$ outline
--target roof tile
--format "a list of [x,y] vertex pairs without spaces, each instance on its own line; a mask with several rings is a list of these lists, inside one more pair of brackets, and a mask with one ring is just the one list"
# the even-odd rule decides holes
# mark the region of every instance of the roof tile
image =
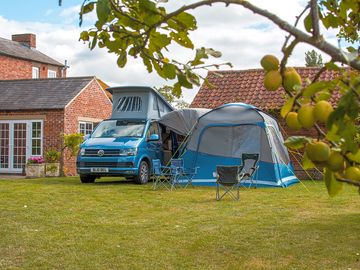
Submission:
[[[284,102],[284,91],[282,87],[277,90],[272,92],[266,90],[263,84],[264,74],[265,74],[263,69],[250,69],[248,70],[225,70],[213,72],[211,70],[208,74],[207,79],[215,87],[211,88],[204,84],[202,86],[191,104],[191,107],[206,108],[214,108],[226,103],[237,102],[242,102],[250,104],[259,108],[269,110],[276,109],[280,109]],[[312,79],[316,75],[320,68],[298,67],[300,68],[295,68],[305,82],[304,78]],[[332,80],[335,76],[335,72],[327,70],[321,74],[320,79],[323,80]]]

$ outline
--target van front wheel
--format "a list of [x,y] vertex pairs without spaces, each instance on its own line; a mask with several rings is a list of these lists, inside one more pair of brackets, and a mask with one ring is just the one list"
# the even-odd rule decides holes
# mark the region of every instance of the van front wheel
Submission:
[[148,182],[149,178],[149,165],[146,161],[142,160],[140,164],[138,174],[135,178],[135,182],[139,184],[146,184]]
[[80,175],[80,179],[82,183],[94,183],[95,181],[95,176],[89,175]]

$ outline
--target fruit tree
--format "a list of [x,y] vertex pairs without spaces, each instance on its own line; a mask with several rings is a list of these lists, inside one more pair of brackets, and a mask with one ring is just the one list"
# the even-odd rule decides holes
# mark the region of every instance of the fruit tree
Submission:
[[[287,138],[286,145],[290,148],[306,148],[302,161],[305,168],[318,167],[323,169],[325,182],[331,197],[339,192],[344,182],[359,186],[360,158],[359,143],[360,61],[355,45],[359,42],[360,2],[355,0],[311,0],[292,24],[248,1],[240,0],[213,0],[183,1],[184,5],[177,9],[169,11],[166,4],[167,0],[85,0],[81,8],[80,23],[84,14],[95,10],[97,15],[95,27],[81,33],[80,39],[88,43],[91,50],[97,46],[117,55],[117,65],[124,68],[129,57],[140,58],[149,72],[155,72],[164,79],[176,80],[171,94],[179,97],[183,88],[191,88],[209,82],[196,72],[199,68],[208,68],[204,61],[210,57],[221,57],[221,53],[213,49],[202,47],[196,49],[189,34],[197,29],[197,22],[191,11],[217,3],[222,3],[227,6],[238,5],[268,19],[288,34],[281,49],[283,54],[280,60],[275,56],[267,55],[260,61],[265,73],[264,86],[271,92],[283,86],[287,99],[280,112],[291,129],[316,129],[318,136],[314,138],[299,136]],[[294,68],[287,67],[287,61],[294,49],[300,43],[306,43],[330,56],[331,60],[321,68],[316,76],[310,80],[301,77]],[[193,58],[185,63],[169,56],[168,48],[172,43],[195,51]],[[336,31],[338,38],[346,41],[350,46],[344,50],[327,42],[321,32],[324,28]],[[337,77],[330,81],[319,81],[320,76],[326,69],[336,71]],[[299,23],[304,24],[305,30],[299,27]],[[216,69],[220,65],[213,65]]]

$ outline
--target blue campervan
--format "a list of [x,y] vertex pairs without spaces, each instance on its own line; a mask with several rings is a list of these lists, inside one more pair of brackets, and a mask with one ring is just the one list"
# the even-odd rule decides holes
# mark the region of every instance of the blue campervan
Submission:
[[173,110],[170,104],[156,91],[149,87],[114,87],[107,89],[113,96],[113,102],[112,115],[110,119],[102,121],[88,138],[81,144],[77,160],[77,173],[80,175],[81,183],[92,183],[98,178],[105,176],[120,176],[131,179],[140,184],[147,183],[149,178],[151,163],[152,159],[158,159],[163,160],[164,156],[163,141],[164,143],[164,135],[158,121],[163,115]]

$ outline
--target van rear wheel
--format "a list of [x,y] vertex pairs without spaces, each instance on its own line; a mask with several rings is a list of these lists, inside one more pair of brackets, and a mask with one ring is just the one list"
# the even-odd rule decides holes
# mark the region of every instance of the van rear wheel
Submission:
[[135,182],[138,184],[146,184],[148,182],[149,178],[149,164],[144,159],[140,164],[138,174],[135,178]]
[[95,182],[95,178],[97,177],[90,175],[80,175],[80,179],[82,183],[93,183]]

